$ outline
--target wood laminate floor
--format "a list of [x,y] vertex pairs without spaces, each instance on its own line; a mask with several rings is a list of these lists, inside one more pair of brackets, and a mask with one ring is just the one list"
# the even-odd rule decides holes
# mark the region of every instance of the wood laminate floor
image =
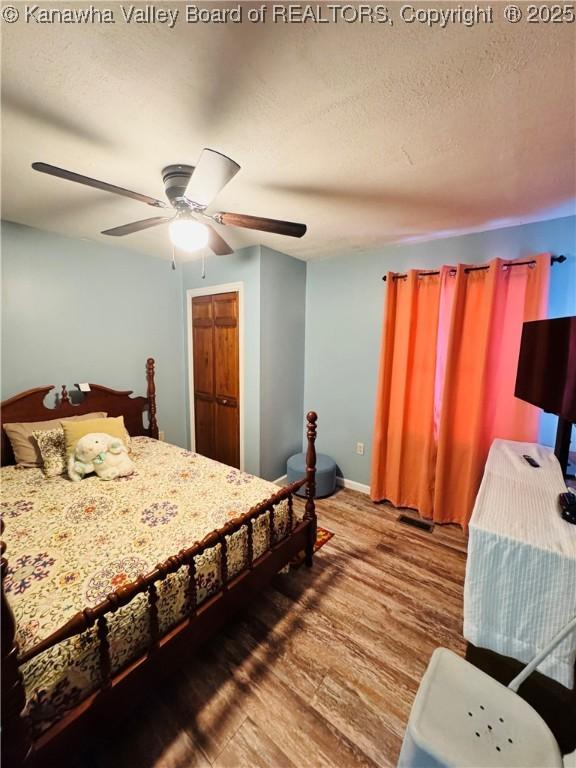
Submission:
[[436,527],[432,534],[397,523],[397,511],[385,505],[373,505],[366,496],[342,488],[331,498],[318,502],[319,524],[336,534],[317,554],[311,571],[303,567],[287,576],[278,576],[260,599],[217,636],[194,660],[183,661],[182,669],[130,714],[117,733],[112,733],[80,762],[90,768],[238,768],[243,765],[258,768],[393,766],[396,762],[411,704],[433,649],[441,645],[463,654],[462,605],[466,539],[458,527]]

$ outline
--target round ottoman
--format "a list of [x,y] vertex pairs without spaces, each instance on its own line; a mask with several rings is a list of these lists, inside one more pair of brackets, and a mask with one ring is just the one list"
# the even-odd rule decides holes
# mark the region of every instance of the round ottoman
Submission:
[[[316,498],[328,496],[334,492],[336,487],[336,464],[332,458],[324,454],[317,454],[316,471]],[[290,457],[287,462],[287,479],[288,485],[303,478],[306,473],[306,462],[304,453],[299,453]],[[306,486],[304,486],[295,493],[300,496],[306,496]]]

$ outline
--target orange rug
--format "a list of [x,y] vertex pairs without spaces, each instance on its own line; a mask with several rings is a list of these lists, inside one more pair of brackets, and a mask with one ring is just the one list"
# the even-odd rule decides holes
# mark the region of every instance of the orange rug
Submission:
[[314,552],[318,551],[321,547],[325,545],[335,534],[324,528],[318,527],[317,532],[316,542],[314,548]]
[[[317,526],[317,535],[314,550],[315,553],[328,542],[334,535],[334,533],[326,529]],[[304,552],[300,552],[289,564],[293,567],[299,567],[304,561]]]

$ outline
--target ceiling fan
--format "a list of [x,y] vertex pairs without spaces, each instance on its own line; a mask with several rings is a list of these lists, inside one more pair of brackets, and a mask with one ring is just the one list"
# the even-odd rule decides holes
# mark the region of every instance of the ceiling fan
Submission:
[[251,229],[300,238],[306,233],[306,225],[292,222],[228,212],[206,213],[207,208],[216,196],[240,169],[239,164],[215,150],[204,148],[196,166],[180,164],[166,166],[161,172],[168,203],[133,191],[41,162],[34,162],[31,167],[37,171],[140,201],[156,208],[166,209],[173,208],[175,213],[145,219],[102,231],[104,235],[123,236],[169,222],[170,239],[175,246],[187,251],[198,250],[207,245],[218,255],[230,254],[234,251],[209,222]]

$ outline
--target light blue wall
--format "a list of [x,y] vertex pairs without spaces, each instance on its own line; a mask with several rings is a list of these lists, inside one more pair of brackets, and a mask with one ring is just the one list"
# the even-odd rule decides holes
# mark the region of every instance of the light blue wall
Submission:
[[142,254],[83,240],[69,238],[2,221],[1,249],[2,263],[2,399],[24,390],[44,384],[67,385],[71,388],[80,381],[90,381],[121,389],[132,389],[137,395],[146,393],[145,362],[150,355],[156,359],[158,420],[169,441],[184,446],[186,441],[183,376],[181,289],[181,275],[172,271],[168,262]]
[[[201,262],[196,260],[185,263],[182,267],[185,316],[186,323],[187,289],[204,288],[229,283],[243,282],[244,314],[244,357],[245,363],[243,389],[245,425],[245,471],[255,474],[260,474],[260,248],[256,246],[242,249],[227,256],[211,256],[207,259],[205,279],[202,279]],[[188,345],[186,340],[186,371],[185,376],[186,404],[188,439],[190,438],[189,425],[188,358]],[[184,335],[187,340],[187,328]]]
[[[307,266],[305,386],[305,407],[319,412],[318,449],[333,456],[346,478],[365,484],[369,484],[375,394],[385,290],[381,277],[387,270],[402,271],[411,268],[428,268],[459,262],[485,262],[497,256],[507,259],[548,251],[568,256],[568,262],[553,267],[552,274],[549,313],[551,317],[576,314],[576,216],[424,243],[399,245],[309,262]],[[540,440],[546,444],[553,444],[556,418],[543,415]],[[356,442],[365,442],[365,452],[362,457],[355,453]]]
[[302,442],[303,422],[305,324],[306,263],[262,246],[261,271],[261,434],[260,440],[262,477],[275,480],[285,474],[287,457],[299,451]]
[[306,264],[273,250],[256,246],[221,257],[210,257],[207,262],[205,280],[201,275],[200,261],[187,262],[183,268],[184,305],[187,301],[186,290],[242,282],[244,287],[244,346],[245,470],[268,479],[275,479],[284,474],[287,457],[301,448],[303,418],[305,288]]
[[[2,398],[41,383],[69,384],[86,379],[141,393],[145,388],[144,365],[147,356],[156,357],[159,425],[171,442],[186,446],[189,437],[185,289],[231,282],[244,282],[246,378],[245,383],[246,433],[246,470],[272,478],[282,475],[285,458],[300,445],[304,410],[319,411],[319,450],[334,455],[345,477],[363,483],[369,483],[373,412],[385,288],[381,278],[385,272],[459,262],[484,262],[496,256],[511,258],[546,251],[568,255],[568,262],[553,267],[549,310],[552,317],[576,314],[576,217],[562,219],[419,244],[402,245],[304,263],[262,247],[247,248],[229,256],[208,258],[206,280],[202,280],[200,261],[188,262],[174,273],[167,262],[122,249],[60,236],[5,222],[2,231]],[[541,442],[552,445],[555,431],[554,416],[542,419]],[[354,453],[358,441],[365,443],[364,457]],[[305,361],[302,351],[305,334]]]
[[85,380],[142,393],[145,387],[145,360],[149,356],[156,358],[158,421],[170,442],[189,446],[189,419],[187,371],[186,289],[242,281],[244,288],[245,336],[245,469],[273,480],[284,473],[286,458],[300,447],[303,421],[305,288],[306,264],[285,255],[259,246],[244,249],[226,257],[209,257],[206,280],[202,280],[200,261],[188,262],[172,271],[169,263],[143,254],[2,222],[2,398],[6,398],[18,392],[43,383],[72,385]]

